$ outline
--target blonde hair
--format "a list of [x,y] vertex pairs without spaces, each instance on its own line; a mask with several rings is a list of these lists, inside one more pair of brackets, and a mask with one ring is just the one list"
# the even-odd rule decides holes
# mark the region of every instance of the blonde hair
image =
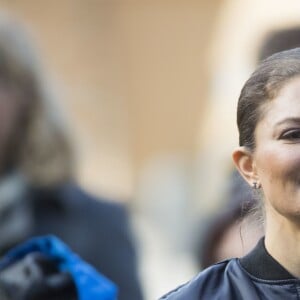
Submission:
[[31,40],[20,24],[5,15],[0,15],[0,82],[11,87],[19,92],[18,106],[26,98],[26,104],[22,109],[23,124],[20,124],[16,134],[8,139],[14,139],[14,146],[17,150],[13,152],[13,167],[21,172],[30,183],[36,185],[51,185],[58,184],[71,179],[74,172],[74,154],[67,130],[64,121],[60,115],[60,111],[48,82],[47,83],[38,56],[33,48]]

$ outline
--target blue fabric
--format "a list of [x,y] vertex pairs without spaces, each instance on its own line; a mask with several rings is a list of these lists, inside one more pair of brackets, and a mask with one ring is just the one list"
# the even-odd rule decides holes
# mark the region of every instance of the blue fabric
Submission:
[[281,300],[285,299],[292,300],[298,300],[300,295],[300,280],[296,279],[282,280],[268,280],[257,278],[251,275],[240,265],[239,260],[235,258],[236,259],[227,260],[214,265],[199,273],[194,279],[172,291],[159,299],[164,300],[222,300],[226,299],[235,300]]
[[[97,271],[103,274],[118,286],[118,300],[143,300],[143,296],[138,273],[138,263],[134,238],[130,222],[130,215],[125,204],[100,197],[96,198],[83,190],[75,182],[70,182],[48,187],[26,186],[24,191],[2,212],[7,216],[0,221],[0,258],[5,255],[8,250],[20,244],[24,241],[37,236],[54,235],[65,243],[85,261],[89,262]],[[26,226],[16,229],[14,225],[17,220],[23,220]]]
[[66,245],[54,236],[50,235],[49,236],[33,238],[25,243],[10,250],[0,262],[0,271],[15,262],[21,259],[31,252],[39,252],[53,260],[57,260],[58,268],[62,271],[69,272],[72,276],[76,286],[79,300],[117,300],[117,287],[109,280],[99,273],[92,267],[81,259],[78,255],[74,254]]

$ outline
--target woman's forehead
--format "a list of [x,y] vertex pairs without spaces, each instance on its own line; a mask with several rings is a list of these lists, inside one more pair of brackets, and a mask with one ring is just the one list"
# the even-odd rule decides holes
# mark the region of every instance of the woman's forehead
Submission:
[[275,98],[265,103],[262,107],[262,114],[259,123],[264,123],[269,125],[267,126],[275,127],[282,126],[280,125],[295,123],[295,120],[300,120],[300,77],[296,77],[284,84],[280,90]]

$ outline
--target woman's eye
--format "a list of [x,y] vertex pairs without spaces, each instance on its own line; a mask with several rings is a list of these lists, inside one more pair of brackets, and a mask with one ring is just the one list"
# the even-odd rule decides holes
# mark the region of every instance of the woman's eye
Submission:
[[297,140],[299,139],[300,141],[300,129],[296,129],[298,130],[290,130],[283,133],[280,137],[280,139],[289,140]]

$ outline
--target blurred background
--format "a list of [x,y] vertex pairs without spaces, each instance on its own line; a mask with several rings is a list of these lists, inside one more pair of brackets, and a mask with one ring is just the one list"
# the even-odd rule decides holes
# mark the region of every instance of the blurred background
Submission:
[[218,210],[219,202],[226,188],[226,177],[232,166],[231,151],[237,144],[237,132],[235,122],[235,108],[240,89],[256,64],[258,47],[269,30],[300,25],[300,2],[296,0],[285,2],[275,2],[271,0],[150,0],[55,0],[51,1],[27,0],[0,0],[0,9],[15,18],[22,21],[29,30],[40,52],[45,68],[49,73],[69,122],[78,160],[77,174],[81,185],[92,194],[106,196],[126,204],[129,208],[138,251],[140,277],[146,299],[154,299],[188,279],[199,271],[195,259],[195,245],[201,236],[202,226],[208,216]]

